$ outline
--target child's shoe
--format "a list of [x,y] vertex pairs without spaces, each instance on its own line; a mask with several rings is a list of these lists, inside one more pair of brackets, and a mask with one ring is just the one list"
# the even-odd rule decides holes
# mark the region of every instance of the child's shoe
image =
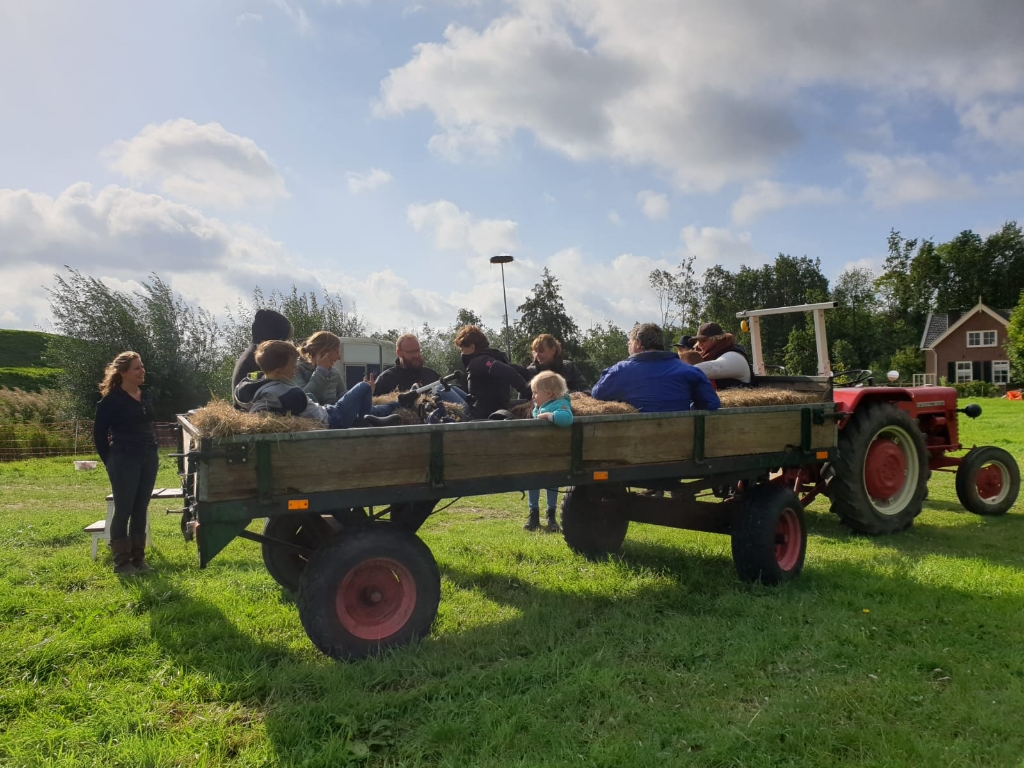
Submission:
[[547,532],[556,533],[561,531],[556,519],[556,510],[550,507],[547,511],[547,517],[546,528]]
[[539,513],[539,509],[535,508],[530,508],[528,520],[523,526],[524,530],[529,531],[535,531],[540,528]]

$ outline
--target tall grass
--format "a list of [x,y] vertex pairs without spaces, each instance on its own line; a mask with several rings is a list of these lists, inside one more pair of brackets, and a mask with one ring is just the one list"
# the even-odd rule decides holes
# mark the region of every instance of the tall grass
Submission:
[[[182,541],[175,517],[152,508],[155,577],[119,582],[105,556],[93,563],[82,527],[103,515],[106,478],[99,472],[74,472],[70,460],[51,459],[0,465],[0,766],[493,766],[1021,766],[1024,755],[1024,610],[1024,517],[1019,506],[1002,518],[979,518],[959,508],[949,473],[933,476],[926,510],[907,533],[888,538],[851,536],[820,504],[810,509],[808,555],[802,578],[777,590],[738,582],[725,536],[632,525],[621,562],[590,563],[569,553],[560,536],[522,532],[527,503],[516,494],[466,499],[430,519],[420,533],[441,565],[443,598],[433,635],[419,644],[359,663],[332,663],[314,651],[299,626],[294,601],[265,574],[257,545],[237,539],[205,570],[197,569],[195,547]],[[1024,405],[995,401],[978,421],[962,423],[964,442],[1000,445],[1024,461]],[[165,459],[158,484],[175,484],[174,466]]]

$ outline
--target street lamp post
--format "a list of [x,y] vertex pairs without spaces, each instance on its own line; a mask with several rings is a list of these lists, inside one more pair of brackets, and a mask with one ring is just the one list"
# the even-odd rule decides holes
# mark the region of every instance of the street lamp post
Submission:
[[507,298],[505,286],[504,271],[504,264],[512,262],[515,259],[509,254],[500,254],[490,257],[490,263],[501,265],[504,311],[505,336],[506,344],[506,352],[511,362],[511,351],[508,312],[507,307]]

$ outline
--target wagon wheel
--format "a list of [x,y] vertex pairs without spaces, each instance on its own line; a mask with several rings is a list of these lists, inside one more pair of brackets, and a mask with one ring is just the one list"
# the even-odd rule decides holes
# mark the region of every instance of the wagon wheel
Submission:
[[873,403],[859,408],[839,434],[839,455],[834,464],[834,476],[830,484],[831,511],[837,514],[842,522],[853,530],[871,535],[895,533],[909,527],[921,511],[927,490],[928,464],[925,439],[916,422],[904,411],[889,403]]
[[427,634],[436,616],[440,597],[440,576],[436,562],[429,549],[415,534],[386,525],[374,525],[333,540],[313,554],[301,580],[298,601],[299,616],[308,637],[322,653],[336,659],[357,659],[389,647],[405,645]]
[[1020,489],[1020,473],[1016,460],[1005,450],[992,446],[973,448],[962,460],[957,470],[955,484],[958,499],[967,510],[975,514],[993,516],[1005,514],[1015,503]]
[[563,536],[570,549],[588,559],[601,559],[619,553],[628,529],[629,521],[622,509],[622,502],[627,492],[619,486],[601,486],[591,485],[571,487],[563,497],[562,512],[562,528]]
[[738,505],[731,532],[732,554],[738,576],[745,581],[774,585],[794,578],[802,571],[806,550],[806,532],[803,509],[798,496],[790,489],[780,485],[767,485],[754,488]]
[[[332,519],[327,519],[315,514],[290,514],[267,518],[262,532],[265,537],[302,547],[311,552],[321,545],[331,536],[340,530],[341,525]],[[264,541],[261,545],[264,564],[271,577],[282,587],[295,593],[298,589],[301,575],[306,567],[309,556],[292,548]]]

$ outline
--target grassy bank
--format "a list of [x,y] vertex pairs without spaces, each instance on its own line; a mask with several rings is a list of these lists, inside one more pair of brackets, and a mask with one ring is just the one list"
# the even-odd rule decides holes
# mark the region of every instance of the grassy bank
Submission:
[[[1024,630],[1024,519],[1019,506],[1004,518],[982,519],[959,509],[950,475],[935,476],[925,511],[908,533],[877,539],[851,536],[820,504],[811,509],[807,564],[800,580],[777,590],[738,583],[726,537],[634,525],[627,538],[624,561],[594,564],[572,555],[558,536],[522,532],[525,502],[516,494],[466,499],[430,519],[421,532],[440,564],[444,592],[433,636],[419,645],[361,663],[332,663],[314,652],[299,624],[293,600],[264,573],[257,545],[237,539],[204,571],[177,530],[177,518],[152,508],[157,577],[121,583],[104,557],[94,564],[82,527],[103,516],[106,479],[102,472],[74,472],[69,458],[0,464],[0,738],[0,765],[107,766],[666,766],[902,766],[1020,766],[1024,752],[1024,662],[1018,644]],[[985,401],[982,419],[963,423],[964,442],[1002,445],[1024,463],[1024,405]],[[166,461],[158,484],[175,485],[173,466]]]

